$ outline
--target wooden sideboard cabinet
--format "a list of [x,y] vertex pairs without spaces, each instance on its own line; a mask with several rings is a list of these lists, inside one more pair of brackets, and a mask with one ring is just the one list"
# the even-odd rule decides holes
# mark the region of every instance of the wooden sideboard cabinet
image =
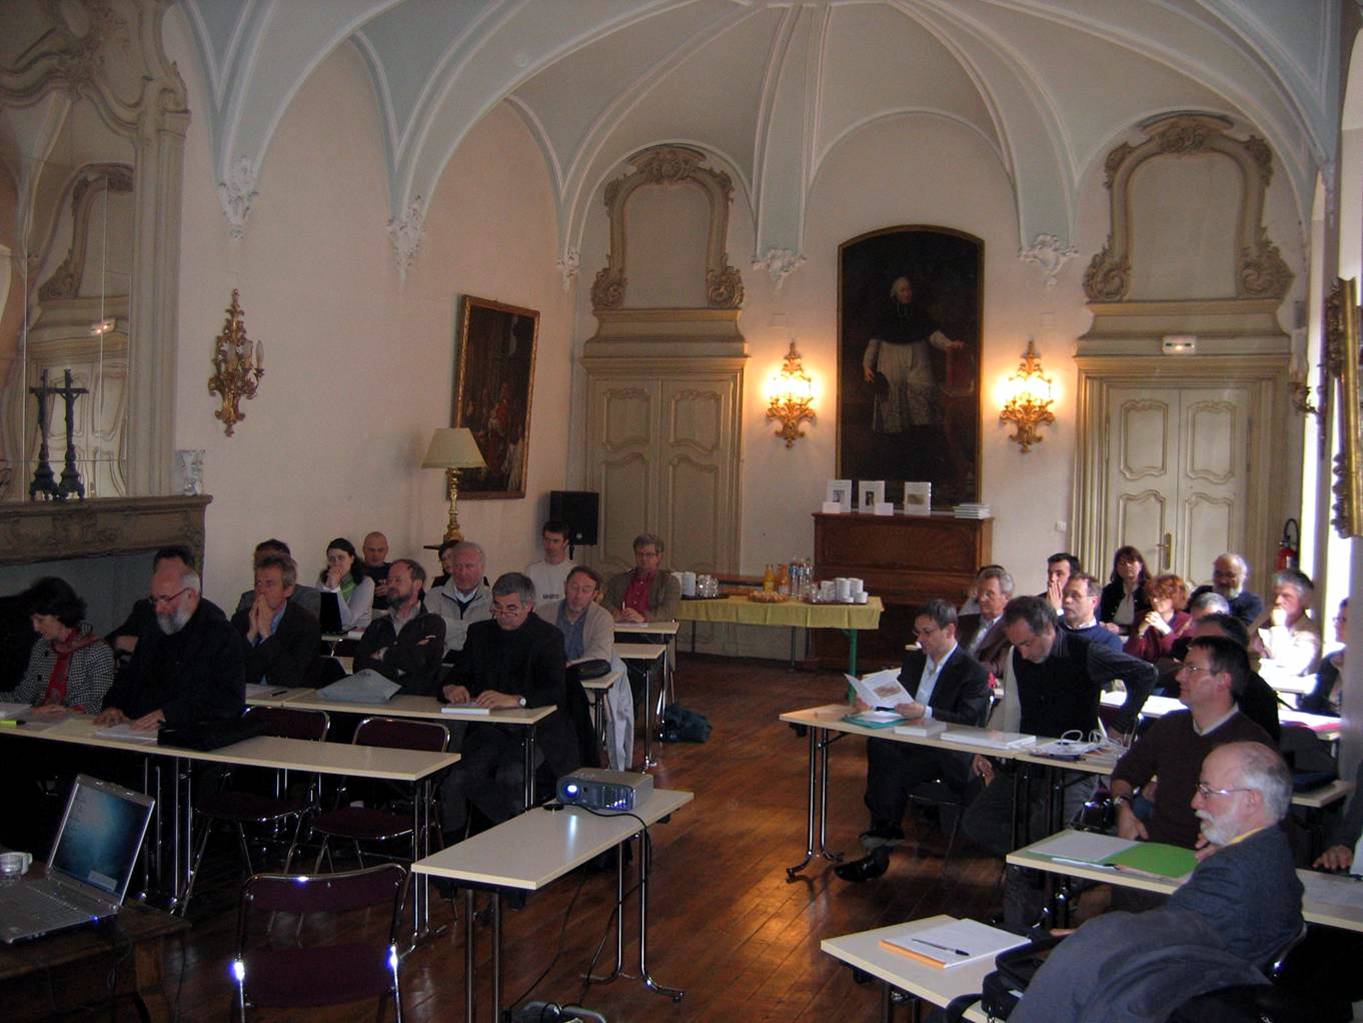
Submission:
[[[958,519],[950,513],[935,513],[929,516],[834,514],[814,513],[814,570],[816,580],[845,576],[861,578],[868,592],[880,597],[887,608],[875,635],[860,637],[864,671],[901,660],[904,645],[912,641],[912,617],[917,607],[930,598],[941,597],[959,606],[970,589],[979,567],[992,561],[992,520]],[[815,637],[817,658],[822,665],[832,667],[846,663],[846,639],[831,630],[820,630]]]

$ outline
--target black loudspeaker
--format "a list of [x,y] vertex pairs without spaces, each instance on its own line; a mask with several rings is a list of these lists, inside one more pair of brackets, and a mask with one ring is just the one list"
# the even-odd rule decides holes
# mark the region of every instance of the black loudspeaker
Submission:
[[569,541],[571,545],[597,545],[598,539],[599,495],[595,492],[551,491],[549,518],[566,522],[569,529]]

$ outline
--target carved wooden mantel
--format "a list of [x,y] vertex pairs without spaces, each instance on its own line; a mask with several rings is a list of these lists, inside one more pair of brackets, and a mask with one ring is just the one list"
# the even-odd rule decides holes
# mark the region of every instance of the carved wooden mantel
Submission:
[[172,544],[187,544],[194,552],[197,564],[203,564],[205,510],[212,496],[166,496],[160,497],[116,498],[61,502],[35,502],[6,504],[0,518],[0,565],[18,565],[72,558],[99,557],[148,551]]

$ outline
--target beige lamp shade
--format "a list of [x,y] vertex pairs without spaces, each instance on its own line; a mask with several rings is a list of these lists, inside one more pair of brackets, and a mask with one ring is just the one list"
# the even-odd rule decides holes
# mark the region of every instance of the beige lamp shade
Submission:
[[485,468],[486,464],[470,429],[462,428],[439,428],[434,431],[422,462],[422,468]]

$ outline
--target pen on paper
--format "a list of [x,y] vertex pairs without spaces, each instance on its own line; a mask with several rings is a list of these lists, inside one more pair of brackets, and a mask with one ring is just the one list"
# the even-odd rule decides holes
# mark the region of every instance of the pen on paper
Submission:
[[947,946],[919,938],[910,939],[918,944],[965,957],[969,957],[970,953],[967,951]]

